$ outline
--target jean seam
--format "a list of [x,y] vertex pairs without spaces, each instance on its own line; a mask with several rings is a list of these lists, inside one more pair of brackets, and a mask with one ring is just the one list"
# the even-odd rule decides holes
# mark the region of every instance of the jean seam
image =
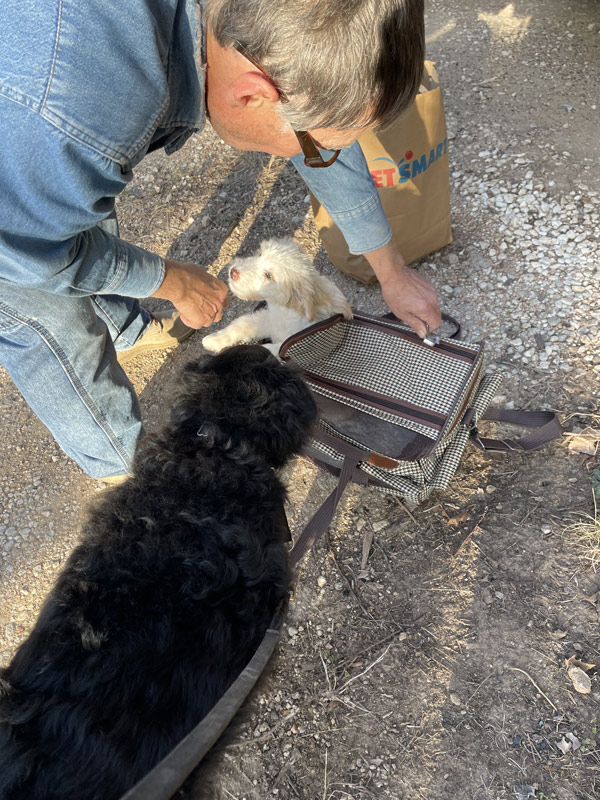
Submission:
[[7,316],[35,331],[45,343],[57,360],[67,377],[77,395],[102,432],[103,432],[122,461],[125,468],[130,468],[126,452],[115,433],[85,388],[78,379],[75,372],[64,352],[52,335],[46,328],[35,321],[27,319],[0,302],[0,310]]
[[43,115],[52,85],[55,72],[62,28],[62,13],[63,11],[62,0],[59,1],[59,10],[55,42],[51,69],[45,94],[43,98],[40,110],[40,114]]

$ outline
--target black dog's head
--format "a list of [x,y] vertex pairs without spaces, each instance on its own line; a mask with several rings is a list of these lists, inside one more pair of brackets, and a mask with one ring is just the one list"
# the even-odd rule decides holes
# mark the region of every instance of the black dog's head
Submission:
[[178,429],[185,428],[189,435],[197,435],[208,445],[221,443],[230,446],[248,445],[254,452],[263,453],[272,466],[280,466],[292,455],[300,450],[308,435],[309,428],[316,416],[316,407],[308,387],[294,370],[282,364],[264,347],[257,345],[240,345],[228,349],[206,361],[192,362],[185,367],[183,378],[183,391],[173,409],[172,422]]

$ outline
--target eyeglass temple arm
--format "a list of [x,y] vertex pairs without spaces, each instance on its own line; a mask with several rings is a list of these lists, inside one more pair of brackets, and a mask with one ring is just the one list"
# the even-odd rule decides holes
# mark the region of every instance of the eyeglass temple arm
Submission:
[[304,162],[306,166],[314,168],[325,167],[330,166],[339,156],[340,150],[336,150],[331,158],[326,161],[323,160],[322,155],[308,132],[296,130],[294,132],[301,146],[304,156]]
[[298,130],[294,131],[303,151],[305,165],[311,167],[320,166],[324,163],[320,153],[307,131],[302,131]]
[[[310,135],[307,131],[295,131],[294,132],[301,146],[304,156],[304,162],[306,166],[316,168],[329,166],[336,160],[340,152],[338,149],[331,158],[325,162]],[[245,57],[251,63],[272,83],[272,79],[256,59],[248,53],[245,47],[240,42],[234,42],[233,47]],[[278,92],[282,103],[288,103],[289,100],[285,93],[275,84],[273,84]]]

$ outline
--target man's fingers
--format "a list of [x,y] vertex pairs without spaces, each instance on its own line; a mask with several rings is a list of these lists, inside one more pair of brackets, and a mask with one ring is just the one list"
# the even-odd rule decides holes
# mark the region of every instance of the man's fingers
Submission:
[[438,316],[429,314],[427,319],[412,315],[406,315],[403,319],[417,334],[420,338],[424,338],[429,334],[434,332],[442,323],[441,313],[438,312]]
[[407,315],[408,318],[404,320],[417,334],[422,340],[428,333],[428,327],[427,323],[419,318],[415,317],[411,315]]

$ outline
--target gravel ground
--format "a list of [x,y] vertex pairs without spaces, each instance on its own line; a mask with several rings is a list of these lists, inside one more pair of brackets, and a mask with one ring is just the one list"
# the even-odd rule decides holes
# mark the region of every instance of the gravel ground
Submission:
[[[349,492],[329,536],[304,562],[286,633],[267,686],[256,697],[236,742],[217,757],[214,798],[474,798],[528,798],[582,800],[600,796],[600,743],[596,745],[600,687],[593,671],[591,695],[574,693],[563,663],[571,654],[599,664],[598,603],[599,579],[567,525],[580,515],[594,512],[589,476],[599,465],[593,452],[582,455],[558,443],[535,455],[493,458],[468,453],[450,490],[409,513],[394,500],[357,488]],[[594,0],[429,1],[427,13],[428,57],[437,62],[444,90],[450,147],[454,244],[414,265],[437,285],[443,308],[461,320],[466,340],[486,339],[488,366],[504,375],[499,403],[512,407],[556,409],[569,431],[600,428],[597,385],[600,374],[598,267],[600,244],[600,9]],[[379,291],[337,274],[318,243],[303,183],[283,160],[230,150],[207,129],[171,159],[157,153],[146,159],[118,206],[123,236],[163,254],[192,259],[218,273],[233,255],[250,253],[267,236],[292,235],[315,257],[318,268],[337,281],[355,307],[376,313],[385,311]],[[82,518],[100,488],[64,456],[0,370],[0,576],[0,662],[5,664],[27,633],[56,574],[76,542]],[[149,354],[128,365],[150,430],[166,418],[171,388],[183,363],[203,352],[198,334],[171,354]],[[331,480],[300,461],[288,470],[290,526],[299,528],[331,489]],[[567,733],[586,743],[565,753],[559,745]],[[233,301],[224,324],[246,308]]]

